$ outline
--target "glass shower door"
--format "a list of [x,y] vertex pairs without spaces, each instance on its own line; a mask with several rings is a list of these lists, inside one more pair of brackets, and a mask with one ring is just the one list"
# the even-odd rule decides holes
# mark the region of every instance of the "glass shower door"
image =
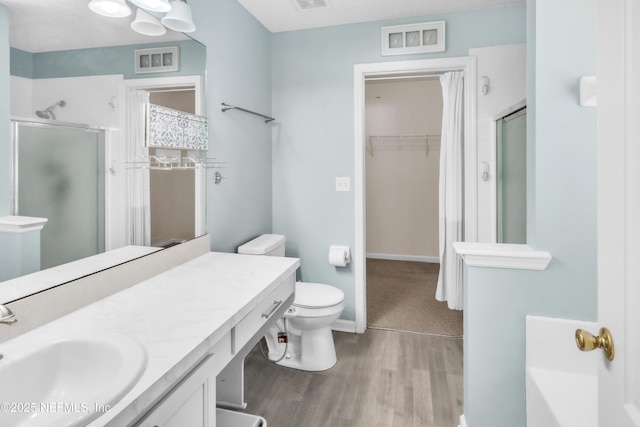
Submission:
[[526,107],[497,121],[497,226],[498,234],[497,243],[509,243],[526,244]]
[[15,136],[14,187],[14,208],[17,215],[48,218],[47,223],[41,233],[41,268],[48,268],[103,252],[105,245],[105,213],[104,132],[99,130],[26,123],[17,123]]

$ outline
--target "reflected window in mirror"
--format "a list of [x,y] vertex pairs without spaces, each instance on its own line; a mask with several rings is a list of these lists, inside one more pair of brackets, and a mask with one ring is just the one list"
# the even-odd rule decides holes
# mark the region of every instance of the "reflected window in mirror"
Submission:
[[[204,177],[199,169],[187,169],[173,168],[169,170],[161,168],[149,168],[149,218],[150,246],[166,247],[171,246],[195,237],[201,232],[200,227],[203,216],[198,210],[197,191]],[[148,90],[150,104],[192,114],[198,112],[195,86],[156,88]],[[149,158],[156,158],[181,159],[194,155],[188,150],[149,147]]]

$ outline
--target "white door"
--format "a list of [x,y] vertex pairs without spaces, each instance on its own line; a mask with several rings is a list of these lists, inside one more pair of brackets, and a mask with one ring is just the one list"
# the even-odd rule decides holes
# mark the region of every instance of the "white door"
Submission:
[[640,291],[640,3],[636,0],[600,0],[598,4],[598,170],[598,266],[599,324],[611,331],[615,347],[615,358],[610,362],[603,356],[599,363],[599,427],[640,427]]

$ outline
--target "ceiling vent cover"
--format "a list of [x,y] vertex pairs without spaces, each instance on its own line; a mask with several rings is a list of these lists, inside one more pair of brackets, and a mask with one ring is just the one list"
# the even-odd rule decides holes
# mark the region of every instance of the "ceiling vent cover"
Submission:
[[328,7],[328,3],[327,0],[294,0],[294,2],[299,9],[304,10],[322,8]]

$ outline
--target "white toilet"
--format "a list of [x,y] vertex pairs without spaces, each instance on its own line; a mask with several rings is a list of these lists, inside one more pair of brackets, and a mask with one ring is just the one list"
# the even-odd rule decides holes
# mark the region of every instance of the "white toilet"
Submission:
[[[337,360],[331,327],[332,323],[339,318],[344,308],[344,295],[343,291],[335,287],[323,284],[303,282],[296,282],[295,287],[295,297],[292,305],[270,330],[265,337],[269,350],[268,357],[280,365],[307,371],[321,371],[326,370],[334,366]],[[285,256],[285,235],[265,234],[238,247],[238,253],[242,254],[280,256]],[[281,341],[285,328],[288,335],[288,343],[279,342],[279,332]]]

